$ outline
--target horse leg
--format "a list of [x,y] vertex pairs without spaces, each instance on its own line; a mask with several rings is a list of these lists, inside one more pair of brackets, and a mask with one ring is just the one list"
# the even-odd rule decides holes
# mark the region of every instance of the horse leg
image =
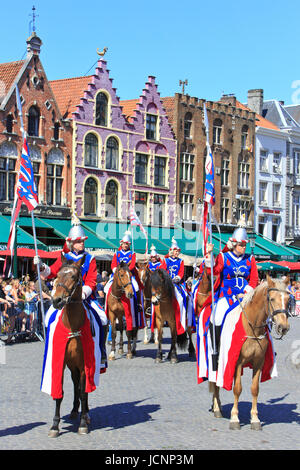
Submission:
[[71,370],[71,375],[73,383],[74,391],[74,395],[73,408],[70,414],[70,419],[74,421],[77,417],[80,404],[80,376],[78,368]]
[[189,326],[187,330],[189,341],[188,349],[189,355],[189,357],[195,357],[195,350],[192,339],[192,328],[190,327]]
[[144,344],[148,344],[149,342],[149,341],[147,333],[147,328],[148,330],[147,324],[144,328],[144,338],[143,342]]
[[80,422],[78,430],[78,434],[86,434],[89,432],[88,425],[90,422],[90,418],[88,412],[89,411],[88,404],[88,393],[85,392],[86,380],[84,369],[81,373],[80,378],[80,395],[81,409]]
[[135,328],[132,333],[133,333],[133,337],[132,339],[133,343],[132,348],[132,355],[135,356],[136,356],[136,352],[137,338],[138,330],[139,329]]
[[115,316],[111,321],[111,351],[108,358],[110,360],[115,360],[116,339],[116,323]]
[[258,417],[257,402],[259,390],[259,382],[261,370],[261,368],[256,367],[258,368],[253,368],[253,373],[251,389],[252,397],[251,419],[251,429],[254,430],[261,430],[261,423]]
[[124,354],[123,343],[123,334],[124,328],[123,319],[119,320],[119,333],[120,337],[119,344],[118,354],[122,355]]
[[127,359],[132,359],[135,354],[136,354],[135,350],[136,346],[136,340],[137,330],[135,329],[127,331],[126,331],[128,342],[128,344]]
[[222,418],[221,405],[220,399],[219,396],[219,387],[213,382],[209,382],[209,390],[211,394],[212,392],[212,406],[211,411],[214,413],[214,417],[218,418]]
[[[155,362],[158,363],[162,362],[162,347],[163,327],[163,322],[160,316],[156,314],[156,325],[158,334],[157,339],[158,337],[158,343],[157,353],[156,357]],[[160,312],[159,308],[156,309],[158,310],[160,314]]]
[[171,363],[176,364],[174,363],[178,363],[178,359],[177,354],[176,347],[177,333],[175,319],[172,321],[168,320],[169,325],[171,332],[171,347],[168,355],[168,359],[169,359]]
[[58,437],[59,433],[60,412],[60,408],[63,397],[62,398],[56,399],[55,400],[56,405],[55,406],[55,414],[53,419],[53,423],[48,433],[48,437],[53,438]]
[[235,381],[233,390],[234,396],[234,404],[231,411],[230,426],[228,427],[232,430],[239,430],[240,428],[240,422],[238,416],[238,403],[240,395],[242,391],[241,375],[242,371],[242,366],[241,362],[238,362],[235,373]]

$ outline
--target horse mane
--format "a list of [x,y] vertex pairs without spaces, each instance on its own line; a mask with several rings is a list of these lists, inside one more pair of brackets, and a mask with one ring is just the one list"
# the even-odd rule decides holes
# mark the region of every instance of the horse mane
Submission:
[[162,269],[159,268],[151,274],[151,282],[155,288],[159,287],[163,283],[164,283],[166,290],[166,292],[169,298],[172,299],[174,295],[174,286],[171,278],[167,272],[166,270]]
[[129,267],[127,263],[123,261],[121,261],[117,267],[117,270],[120,270],[121,268],[127,270],[125,271],[129,271],[130,273]]
[[[257,287],[246,294],[243,299],[241,304],[243,308],[244,307],[250,303],[253,299],[254,295],[259,294],[261,290],[262,291],[268,287],[268,282],[264,279]],[[285,290],[286,289],[286,285],[284,281],[284,280],[279,279],[275,279],[271,278],[277,288],[281,290]]]

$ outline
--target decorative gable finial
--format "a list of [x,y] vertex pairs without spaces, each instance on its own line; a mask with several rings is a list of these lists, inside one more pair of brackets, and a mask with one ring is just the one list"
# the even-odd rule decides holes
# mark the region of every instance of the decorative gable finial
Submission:
[[101,52],[99,52],[99,48],[97,48],[97,54],[102,57],[104,56],[108,49],[108,47],[104,47],[103,51]]

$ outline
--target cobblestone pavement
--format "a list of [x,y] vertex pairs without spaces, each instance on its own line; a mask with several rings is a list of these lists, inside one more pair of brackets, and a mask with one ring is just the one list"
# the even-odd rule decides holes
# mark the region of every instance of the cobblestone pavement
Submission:
[[[241,431],[229,431],[229,419],[233,398],[232,392],[221,391],[224,419],[216,419],[209,411],[211,400],[206,384],[196,385],[196,362],[188,357],[188,353],[179,351],[180,363],[173,365],[166,361],[160,364],[154,362],[156,346],[152,344],[144,345],[141,340],[142,336],[140,331],[136,358],[131,360],[118,356],[116,362],[110,362],[107,373],[102,376],[100,387],[89,396],[91,421],[90,434],[78,436],[76,426],[67,418],[72,406],[73,389],[69,371],[65,373],[65,397],[62,404],[61,434],[57,439],[51,439],[47,436],[54,412],[54,403],[50,397],[39,391],[44,344],[40,342],[15,344],[5,347],[6,364],[0,364],[1,382],[0,423],[0,449],[65,450],[132,450],[141,449],[171,450],[222,449],[248,450],[255,449],[300,449],[300,319],[292,318],[290,331],[282,341],[274,341],[277,354],[278,378],[261,384],[258,409],[263,426],[262,431],[251,431],[249,421],[251,402],[250,384],[251,374],[249,368],[244,372],[243,387],[240,404]],[[170,345],[169,329],[165,327],[163,351],[167,352]]]

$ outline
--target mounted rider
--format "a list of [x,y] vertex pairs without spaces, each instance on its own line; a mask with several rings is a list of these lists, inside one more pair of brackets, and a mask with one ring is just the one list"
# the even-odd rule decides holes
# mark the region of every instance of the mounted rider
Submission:
[[154,271],[162,267],[162,261],[156,250],[156,247],[152,244],[151,248],[150,249],[150,253],[149,257],[148,266],[149,270],[153,272]]
[[[85,250],[85,241],[87,237],[77,217],[73,216],[72,225],[68,235],[65,240],[65,244],[58,259],[50,267],[41,263],[41,272],[46,279],[55,279],[62,266],[64,259],[70,261],[78,261],[84,257],[84,261],[81,266],[82,284],[82,298],[86,313],[91,325],[91,330],[95,345],[95,353],[96,365],[99,361],[99,372],[104,372],[107,368],[105,345],[105,328],[107,324],[107,317],[103,309],[98,302],[95,294],[97,282],[97,268],[95,258]],[[48,328],[47,334],[55,324],[58,317],[62,312],[62,310],[57,310],[51,305],[45,316],[45,327]],[[35,257],[34,264],[40,262],[39,257]]]
[[170,276],[174,284],[175,290],[175,300],[174,304],[175,314],[180,315],[180,322],[185,332],[186,328],[187,302],[187,293],[185,289],[183,284],[184,280],[184,261],[179,257],[181,250],[175,238],[172,236],[172,243],[168,255],[167,254],[162,262],[161,268],[166,270]]

